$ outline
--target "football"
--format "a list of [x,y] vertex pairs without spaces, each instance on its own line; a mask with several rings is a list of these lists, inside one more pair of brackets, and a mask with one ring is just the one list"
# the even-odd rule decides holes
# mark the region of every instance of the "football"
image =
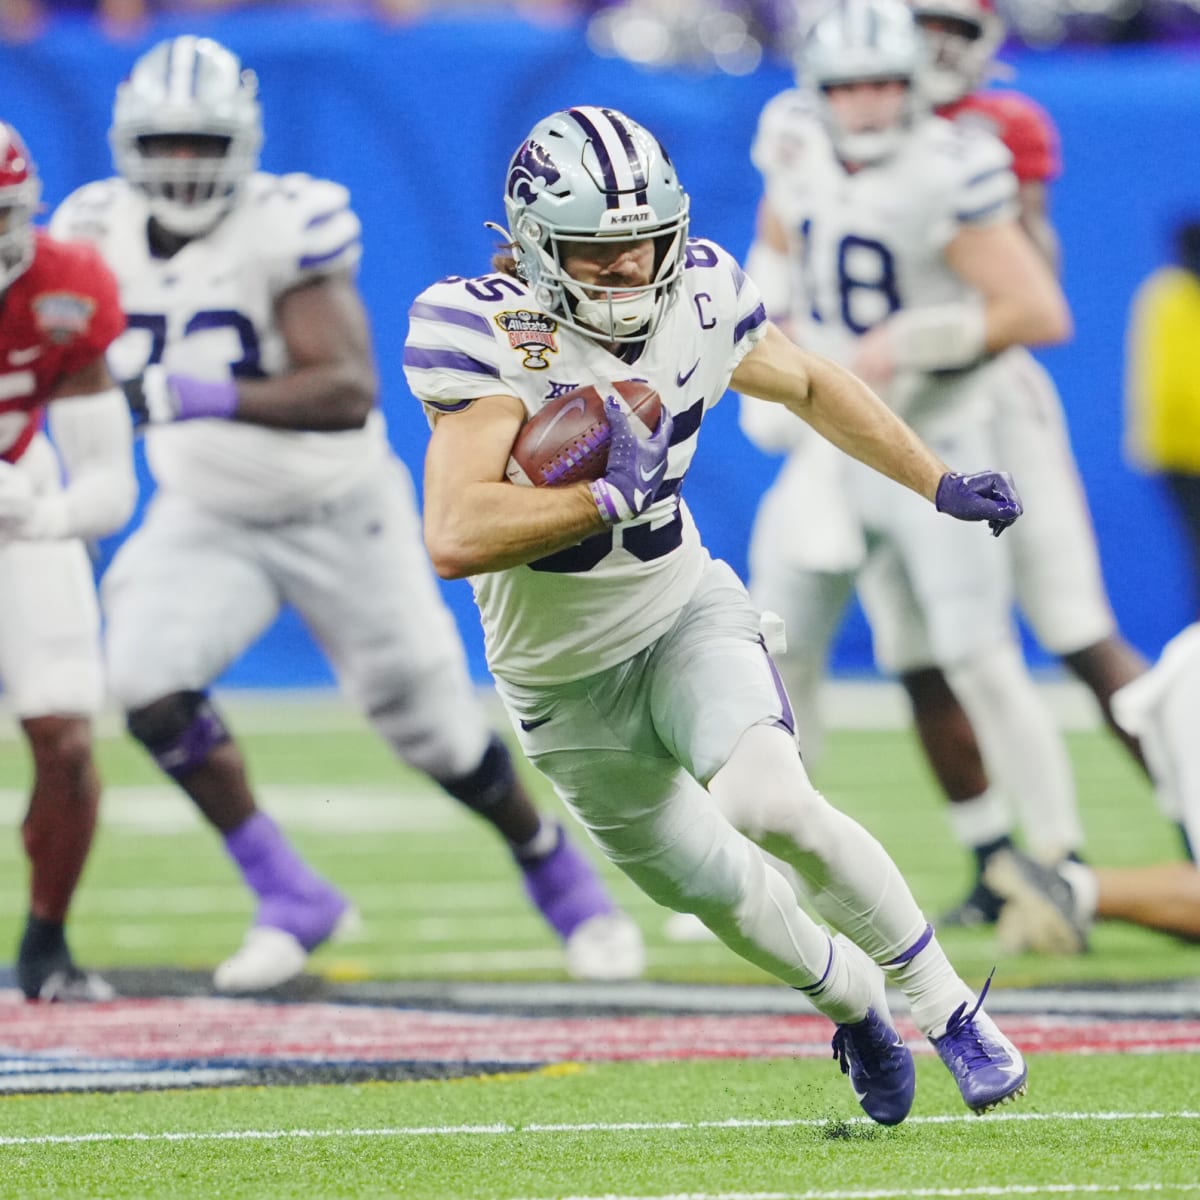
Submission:
[[548,402],[521,427],[513,446],[506,474],[510,482],[526,486],[553,487],[600,479],[608,466],[609,428],[604,411],[604,397],[613,392],[619,395],[649,436],[657,427],[661,410],[661,399],[657,391],[643,380],[615,381],[607,390],[594,385],[581,386]]

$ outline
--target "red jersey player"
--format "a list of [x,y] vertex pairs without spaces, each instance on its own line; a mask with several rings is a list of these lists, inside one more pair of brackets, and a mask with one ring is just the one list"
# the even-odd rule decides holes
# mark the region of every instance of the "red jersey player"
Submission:
[[[125,325],[113,276],[90,246],[55,241],[32,226],[41,195],[37,171],[17,131],[0,121],[0,676],[29,744],[34,766],[33,790],[21,833],[31,865],[30,909],[16,964],[18,983],[29,1000],[107,999],[113,992],[101,978],[75,967],[64,937],[64,920],[92,840],[98,807],[99,784],[92,758],[91,715],[103,699],[98,610],[85,540],[118,530],[129,518],[136,496],[128,404],[108,373],[104,351]],[[41,431],[45,420],[54,443]]]

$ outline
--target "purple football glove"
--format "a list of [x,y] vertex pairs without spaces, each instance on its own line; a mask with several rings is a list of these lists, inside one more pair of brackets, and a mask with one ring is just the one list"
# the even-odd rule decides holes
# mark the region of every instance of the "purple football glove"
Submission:
[[1022,514],[1023,507],[1011,476],[1006,472],[987,471],[970,474],[948,472],[942,476],[936,492],[935,503],[937,510],[964,521],[987,521],[994,536],[998,536]]
[[142,375],[122,385],[136,424],[155,424],[205,418],[228,419],[235,414],[239,399],[236,384],[231,381],[212,382],[166,372],[160,365],[146,367]]
[[650,437],[642,438],[635,432],[629,415],[614,396],[608,395],[604,406],[611,433],[606,475],[588,486],[603,520],[610,525],[629,520],[645,511],[654,502],[665,476],[673,420],[665,405],[661,410],[658,427]]

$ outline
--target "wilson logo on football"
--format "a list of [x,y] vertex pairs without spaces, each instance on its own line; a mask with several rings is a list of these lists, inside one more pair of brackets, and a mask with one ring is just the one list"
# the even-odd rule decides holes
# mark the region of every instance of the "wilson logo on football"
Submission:
[[550,365],[546,355],[559,351],[554,336],[557,329],[557,321],[541,313],[522,310],[514,312],[503,312],[496,315],[494,319],[507,334],[511,347],[526,354],[522,366],[532,370],[544,370]]

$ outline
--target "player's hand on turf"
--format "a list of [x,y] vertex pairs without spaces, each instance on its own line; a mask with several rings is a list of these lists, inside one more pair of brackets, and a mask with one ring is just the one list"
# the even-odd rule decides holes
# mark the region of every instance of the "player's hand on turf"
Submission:
[[237,386],[229,380],[216,382],[196,379],[188,376],[168,373],[159,365],[150,365],[139,376],[122,384],[135,425],[166,423],[185,420],[208,418],[229,419],[236,412],[238,401]]
[[1023,507],[1011,476],[1006,472],[987,471],[970,474],[948,472],[941,477],[934,502],[937,510],[964,521],[987,521],[994,536],[998,536],[1022,514]]
[[0,540],[11,540],[18,539],[25,535],[36,505],[35,487],[27,474],[15,465],[0,461]]
[[661,410],[657,430],[648,437],[639,437],[629,416],[616,398],[610,394],[604,401],[605,413],[610,429],[609,451],[606,472],[603,478],[588,485],[602,517],[610,525],[629,520],[643,513],[654,502],[665,476],[673,420],[665,405]]

